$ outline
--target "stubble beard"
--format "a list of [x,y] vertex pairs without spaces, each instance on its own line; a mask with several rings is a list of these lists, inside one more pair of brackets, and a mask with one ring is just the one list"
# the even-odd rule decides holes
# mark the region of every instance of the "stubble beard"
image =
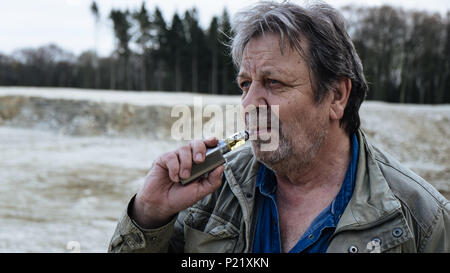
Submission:
[[324,140],[328,134],[328,130],[324,121],[318,121],[317,126],[313,126],[308,130],[301,128],[303,123],[299,121],[293,122],[297,126],[290,132],[301,132],[300,134],[294,135],[289,135],[283,131],[283,124],[279,120],[279,143],[277,148],[272,151],[263,151],[260,146],[268,141],[254,140],[251,141],[253,153],[258,161],[262,162],[270,169],[281,175],[290,173],[294,171],[301,171],[310,167],[317,155]]

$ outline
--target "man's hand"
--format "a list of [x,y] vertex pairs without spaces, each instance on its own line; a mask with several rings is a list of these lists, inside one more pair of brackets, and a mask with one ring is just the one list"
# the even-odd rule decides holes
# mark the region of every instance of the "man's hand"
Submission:
[[154,163],[146,177],[143,185],[136,196],[132,211],[132,217],[142,228],[155,228],[163,225],[167,223],[173,215],[191,206],[219,188],[222,183],[222,175],[224,167],[220,166],[210,172],[207,178],[200,178],[189,184],[184,186],[180,182],[180,178],[186,179],[190,176],[192,163],[200,163],[204,161],[207,147],[215,147],[218,143],[218,138],[211,138],[206,140],[197,140],[191,141],[189,145],[180,148],[172,152],[164,154],[157,159]]

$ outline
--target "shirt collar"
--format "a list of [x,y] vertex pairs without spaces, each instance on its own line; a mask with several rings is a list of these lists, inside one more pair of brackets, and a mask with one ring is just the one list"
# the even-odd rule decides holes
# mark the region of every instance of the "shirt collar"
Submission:
[[266,196],[271,196],[275,193],[276,189],[276,177],[274,172],[267,167],[262,163],[261,163],[257,174],[257,178],[256,187],[260,189],[261,194],[265,195]]

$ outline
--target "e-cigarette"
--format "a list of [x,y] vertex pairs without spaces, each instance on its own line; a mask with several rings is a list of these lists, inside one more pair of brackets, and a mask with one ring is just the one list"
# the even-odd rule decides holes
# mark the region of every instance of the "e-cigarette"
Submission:
[[206,156],[204,162],[199,164],[193,163],[191,170],[191,176],[186,179],[181,179],[181,184],[185,185],[193,181],[215,169],[217,167],[225,163],[225,159],[223,155],[241,146],[248,140],[249,136],[247,131],[243,131],[234,134],[231,136],[223,140],[220,140],[217,146],[213,148],[208,148],[206,152]]

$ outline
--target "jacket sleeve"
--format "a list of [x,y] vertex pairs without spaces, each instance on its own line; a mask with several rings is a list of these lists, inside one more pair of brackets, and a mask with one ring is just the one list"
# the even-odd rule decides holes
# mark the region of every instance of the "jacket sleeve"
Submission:
[[122,215],[116,227],[108,248],[108,252],[137,252],[155,253],[174,252],[180,252],[184,249],[174,249],[174,246],[183,247],[182,241],[174,244],[169,242],[175,241],[175,234],[182,234],[182,232],[175,232],[175,226],[180,227],[179,223],[175,224],[178,217],[174,216],[172,220],[167,224],[161,227],[154,229],[145,229],[138,226],[129,215],[129,210],[134,201],[135,195],[130,201],[126,209]]
[[450,253],[450,202],[446,200],[446,202],[442,208],[441,212],[436,219],[436,223],[431,233],[425,240],[424,245],[423,252],[434,253]]

